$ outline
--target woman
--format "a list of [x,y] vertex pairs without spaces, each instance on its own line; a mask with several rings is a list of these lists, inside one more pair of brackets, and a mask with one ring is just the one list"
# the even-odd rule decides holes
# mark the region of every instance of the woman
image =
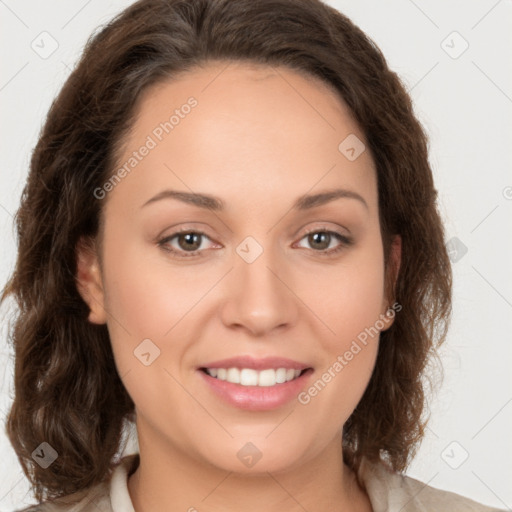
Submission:
[[[142,0],[132,5],[90,40],[79,63],[54,102],[32,158],[30,174],[17,218],[19,242],[17,267],[2,296],[14,295],[21,307],[12,335],[15,352],[15,397],[6,430],[39,503],[37,510],[101,510],[114,512],[160,510],[351,510],[493,510],[466,498],[435,489],[403,475],[425,430],[423,376],[425,365],[445,336],[451,308],[451,271],[428,158],[426,138],[403,87],[373,43],[343,15],[318,1]],[[136,422],[139,453],[118,460],[122,434],[125,422]]]

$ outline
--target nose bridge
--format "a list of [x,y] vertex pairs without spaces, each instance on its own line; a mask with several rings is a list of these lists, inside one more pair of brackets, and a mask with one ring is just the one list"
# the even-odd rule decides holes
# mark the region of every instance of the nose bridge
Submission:
[[[235,266],[230,278],[228,303],[224,310],[223,321],[228,325],[238,325],[243,326],[254,334],[263,334],[277,327],[293,323],[297,317],[297,305],[293,295],[286,284],[288,273],[283,271],[285,265],[278,250],[263,246],[263,242],[258,241],[252,237],[247,237],[236,247]],[[273,238],[268,237],[264,239],[268,242]]]

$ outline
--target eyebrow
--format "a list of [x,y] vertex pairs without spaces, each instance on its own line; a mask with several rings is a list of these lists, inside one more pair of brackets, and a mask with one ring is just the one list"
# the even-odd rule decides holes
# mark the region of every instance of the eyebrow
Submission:
[[[223,211],[225,207],[225,203],[220,198],[206,194],[192,193],[167,189],[160,192],[145,202],[141,208],[160,200],[165,199],[173,199],[202,208],[214,211]],[[368,209],[368,205],[364,198],[356,192],[345,189],[334,189],[325,191],[315,194],[306,194],[297,198],[292,207],[292,209],[300,211],[308,210],[328,203],[334,200],[343,198],[354,199],[360,202]]]

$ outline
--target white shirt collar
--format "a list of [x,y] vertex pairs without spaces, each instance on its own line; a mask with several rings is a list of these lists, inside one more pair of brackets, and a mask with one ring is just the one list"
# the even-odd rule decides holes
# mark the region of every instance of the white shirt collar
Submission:
[[[374,512],[408,512],[412,511],[435,512],[441,508],[452,511],[499,512],[500,509],[488,507],[456,494],[431,487],[420,481],[405,475],[388,470],[384,464],[371,464],[364,458],[358,472],[359,477],[365,488],[371,503]],[[122,458],[119,465],[113,470],[110,486],[110,500],[113,512],[135,512],[128,489],[128,476],[139,465],[139,453],[133,453]]]

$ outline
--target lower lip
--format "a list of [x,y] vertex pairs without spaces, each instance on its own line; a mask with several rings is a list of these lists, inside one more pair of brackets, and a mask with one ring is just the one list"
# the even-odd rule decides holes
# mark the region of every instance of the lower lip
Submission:
[[235,384],[212,377],[202,370],[197,370],[209,387],[221,398],[229,404],[237,408],[254,411],[260,411],[276,409],[284,405],[297,397],[300,392],[305,386],[307,380],[314,370],[310,368],[297,378],[290,381],[272,386],[243,386],[239,384]]

